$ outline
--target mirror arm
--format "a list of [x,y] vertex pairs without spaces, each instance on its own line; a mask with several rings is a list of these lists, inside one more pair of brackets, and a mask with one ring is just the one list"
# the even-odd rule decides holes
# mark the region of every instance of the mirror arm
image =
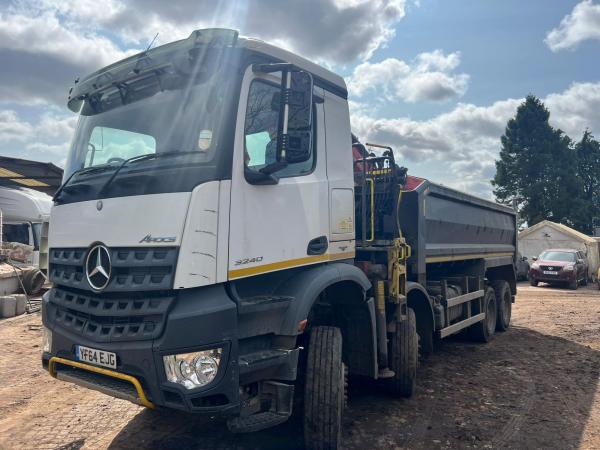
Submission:
[[256,185],[273,185],[278,184],[280,178],[272,173],[267,173],[262,171],[256,171],[245,167],[244,172],[245,177],[247,181],[251,184]]

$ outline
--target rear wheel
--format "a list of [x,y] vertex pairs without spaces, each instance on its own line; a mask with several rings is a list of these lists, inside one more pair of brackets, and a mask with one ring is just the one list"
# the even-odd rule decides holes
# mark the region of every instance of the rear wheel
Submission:
[[389,352],[390,368],[396,374],[392,378],[385,380],[388,389],[393,395],[403,397],[410,397],[413,393],[416,387],[416,374],[418,362],[418,340],[416,324],[416,317],[413,309],[407,308],[407,319],[399,323],[397,327],[397,331],[391,338],[388,346]]
[[485,319],[469,327],[469,334],[474,341],[485,343],[490,341],[495,333],[496,327],[497,309],[495,292],[492,287],[487,287],[484,295],[483,304],[483,310],[485,313]]
[[337,449],[341,444],[341,437],[342,419],[345,403],[346,372],[342,359],[342,336],[339,328],[319,326],[311,329],[307,359],[304,396],[304,432],[305,448],[310,449]]
[[512,306],[512,297],[509,284],[503,280],[498,280],[491,283],[494,290],[497,304],[497,308],[496,331],[506,331],[509,327],[511,318]]

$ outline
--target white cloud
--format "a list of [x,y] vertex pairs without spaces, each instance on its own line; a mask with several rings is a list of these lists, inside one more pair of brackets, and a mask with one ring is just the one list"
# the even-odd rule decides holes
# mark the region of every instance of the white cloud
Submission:
[[400,99],[408,102],[429,101],[441,101],[464,95],[468,86],[469,76],[465,74],[459,74],[453,73],[460,63],[460,53],[456,52],[445,55],[440,49],[432,52],[421,53],[410,64],[395,58],[389,58],[377,63],[365,62],[357,66],[347,81],[351,94],[360,97],[373,91],[380,91],[389,100],[396,100]]
[[213,26],[239,28],[243,35],[261,38],[293,50],[309,58],[329,64],[346,64],[370,57],[375,50],[385,45],[394,35],[394,25],[405,16],[405,0],[307,0],[283,3],[278,0],[251,0],[231,2],[215,2],[211,0],[183,0],[175,2],[165,2],[161,0],[107,0],[100,3],[93,0],[15,0],[0,4],[0,58],[3,62],[3,69],[0,73],[0,101],[33,105],[48,102],[64,105],[68,89],[76,77],[80,77],[142,49],[159,32],[156,45],[187,37],[195,29]]
[[41,161],[51,161],[63,166],[69,145],[77,120],[75,116],[64,116],[56,115],[52,110],[47,109],[36,122],[24,120],[13,110],[0,110],[0,145],[2,145],[2,155],[11,156]]
[[[357,111],[353,110],[351,118],[354,131],[363,142],[369,141],[394,146],[402,165],[430,163],[448,168],[446,178],[433,180],[445,183],[459,189],[491,197],[491,187],[489,181],[495,173],[494,160],[498,158],[500,147],[500,137],[504,132],[508,120],[514,116],[523,99],[506,99],[484,107],[471,104],[459,104],[451,111],[427,120],[419,121],[404,117],[398,118],[373,118],[362,108]],[[551,112],[550,122],[553,126],[561,128],[574,140],[578,140],[587,127],[593,132],[600,133],[600,82],[594,83],[575,83],[563,92],[552,94],[542,99]]]
[[[350,63],[362,58],[368,58],[374,50],[386,44],[394,35],[394,25],[405,16],[406,0],[307,0],[284,3],[278,0],[249,0],[241,2],[217,2],[210,0],[182,0],[175,2],[165,2],[161,0],[109,0],[102,3],[101,9],[94,0],[43,0],[41,6],[44,10],[59,14],[71,23],[84,23],[95,28],[118,34],[125,41],[138,46],[149,41],[158,32],[158,44],[186,37],[195,29],[213,26],[239,28],[242,34],[281,44],[311,58],[337,63]],[[34,2],[28,2],[28,8],[34,8]]]
[[12,7],[0,11],[0,58],[3,62],[3,67],[0,73],[0,101],[27,104],[38,104],[49,102],[65,105],[68,89],[76,77],[85,75],[101,67],[124,57],[131,52],[121,50],[117,45],[107,38],[98,34],[91,29],[63,22],[58,17],[59,12],[42,9],[26,11]]
[[558,27],[550,31],[547,35],[545,41],[551,50],[555,52],[561,50],[575,48],[580,42],[591,39],[600,40],[600,4],[595,4],[590,0],[583,0],[575,6],[571,13],[563,18]]

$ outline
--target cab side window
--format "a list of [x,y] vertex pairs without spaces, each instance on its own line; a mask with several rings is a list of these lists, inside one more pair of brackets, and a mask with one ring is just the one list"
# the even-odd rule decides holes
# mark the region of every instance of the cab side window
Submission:
[[[277,136],[279,128],[280,88],[276,85],[255,79],[251,84],[248,98],[245,122],[244,153],[244,163],[247,168],[256,171],[276,162]],[[276,173],[280,177],[290,177],[304,175],[312,172],[314,165],[314,148],[311,157],[305,162],[291,164]],[[315,129],[313,119],[313,135]]]

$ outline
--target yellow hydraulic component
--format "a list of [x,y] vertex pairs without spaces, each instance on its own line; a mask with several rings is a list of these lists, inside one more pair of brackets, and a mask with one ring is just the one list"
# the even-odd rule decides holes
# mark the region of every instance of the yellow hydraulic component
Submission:
[[385,310],[385,285],[384,281],[377,281],[376,297],[378,310],[382,311],[383,313]]
[[370,178],[369,177],[366,181],[370,183],[371,197],[371,238],[366,241],[369,242],[373,242],[375,239],[375,206],[374,208],[375,200],[375,184],[374,179]]
[[399,302],[402,297],[406,296],[407,260],[411,255],[411,248],[402,237],[394,240],[393,246],[388,248],[388,278],[389,296],[392,301]]
[[70,360],[58,357],[51,357],[49,361],[48,370],[51,376],[55,378],[57,377],[55,365],[57,364],[61,364],[96,373],[118,379],[130,382],[134,386],[141,404],[150,409],[155,409],[156,406],[147,398],[139,381],[134,377],[130,375],[124,374],[111,370],[93,366],[75,361]]

